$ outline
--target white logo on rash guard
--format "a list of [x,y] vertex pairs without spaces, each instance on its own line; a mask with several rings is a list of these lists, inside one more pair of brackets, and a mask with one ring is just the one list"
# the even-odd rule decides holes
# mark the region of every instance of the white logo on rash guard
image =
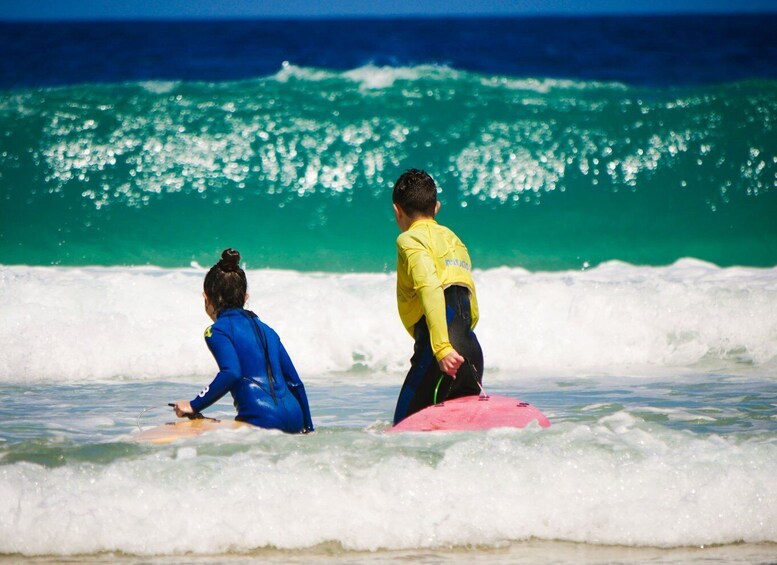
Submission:
[[209,390],[209,386],[207,386],[197,395],[201,398],[202,398],[207,394]]

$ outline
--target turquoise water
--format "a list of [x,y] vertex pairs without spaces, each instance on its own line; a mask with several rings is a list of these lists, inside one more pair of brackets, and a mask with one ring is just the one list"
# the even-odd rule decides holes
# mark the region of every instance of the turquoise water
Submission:
[[768,80],[679,88],[630,87],[621,84],[482,75],[440,67],[387,68],[367,66],[342,73],[287,65],[274,76],[242,82],[152,82],[14,90],[0,97],[0,264],[57,265],[154,265],[172,267],[211,263],[224,246],[240,248],[249,266],[340,272],[393,270],[395,228],[390,207],[392,182],[407,167],[430,170],[441,188],[441,221],[453,227],[468,244],[476,267],[518,266],[533,270],[576,269],[615,259],[635,264],[664,265],[689,256],[721,265],[773,266],[777,261],[777,83]]

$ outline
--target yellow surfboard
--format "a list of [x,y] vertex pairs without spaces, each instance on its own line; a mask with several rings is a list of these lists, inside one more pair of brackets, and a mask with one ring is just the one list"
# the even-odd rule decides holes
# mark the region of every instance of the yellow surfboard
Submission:
[[139,443],[168,444],[180,439],[194,437],[208,432],[227,429],[232,430],[252,425],[247,423],[233,420],[221,420],[202,417],[204,418],[186,419],[150,428],[133,435],[131,439]]

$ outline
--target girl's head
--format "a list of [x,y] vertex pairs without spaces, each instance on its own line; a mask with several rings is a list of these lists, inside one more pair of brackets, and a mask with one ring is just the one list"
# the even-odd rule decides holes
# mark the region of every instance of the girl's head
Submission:
[[230,308],[242,308],[247,298],[247,279],[244,271],[240,267],[240,253],[236,250],[229,248],[222,252],[221,260],[214,265],[207,273],[204,282],[204,294],[206,301],[206,312],[214,319],[222,310]]

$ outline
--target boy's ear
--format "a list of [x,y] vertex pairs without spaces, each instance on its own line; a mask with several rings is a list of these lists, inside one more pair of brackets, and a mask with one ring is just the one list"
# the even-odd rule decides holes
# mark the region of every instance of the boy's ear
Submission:
[[436,203],[434,215],[436,216],[439,211],[441,206],[441,202],[438,200]]

